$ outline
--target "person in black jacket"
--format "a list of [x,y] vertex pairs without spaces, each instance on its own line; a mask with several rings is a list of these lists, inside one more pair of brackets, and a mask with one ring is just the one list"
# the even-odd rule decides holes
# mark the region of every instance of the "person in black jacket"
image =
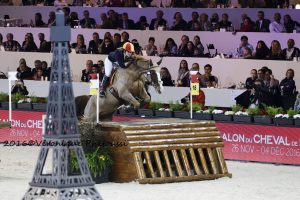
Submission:
[[287,42],[287,46],[289,47],[284,49],[282,55],[283,53],[283,58],[287,60],[293,60],[294,57],[298,57],[300,56],[300,52],[299,48],[295,47],[295,41],[293,39],[289,39]]
[[21,93],[19,94],[23,95],[28,95],[29,93],[22,79],[19,79],[15,81],[15,85],[12,87],[11,94]]
[[25,36],[25,40],[22,45],[21,49],[23,50],[21,51],[28,52],[34,52],[38,51],[38,49],[34,41],[32,33],[27,33]]
[[87,60],[86,63],[86,69],[82,70],[82,74],[81,79],[82,82],[89,82],[90,80],[90,75],[92,72],[93,61],[91,60]]
[[286,30],[287,33],[293,33],[294,29],[296,29],[300,27],[300,24],[296,21],[293,20],[290,15],[286,14],[288,15],[284,15],[284,26]]
[[40,33],[39,32],[38,37],[40,41],[40,45],[38,51],[41,52],[50,52],[51,50],[51,42],[47,42],[45,39],[45,37],[44,33]]
[[157,30],[159,26],[160,28],[161,26],[166,27],[167,23],[167,22],[164,18],[163,20],[163,16],[164,14],[162,10],[158,10],[156,13],[156,15],[157,17],[151,20],[150,26],[150,30]]
[[9,33],[6,35],[7,41],[3,42],[3,46],[6,52],[7,51],[18,51],[22,48],[21,47],[18,41],[14,40],[13,41],[13,37],[14,37],[12,33]]
[[264,41],[261,40],[257,42],[256,50],[255,55],[255,59],[267,59],[269,54],[270,50],[267,46]]
[[39,12],[35,14],[35,27],[44,27],[47,25],[43,22],[41,12],[40,14]]
[[88,49],[88,53],[97,54],[99,54],[99,48],[102,42],[103,41],[99,38],[99,34],[96,32],[94,32],[93,35],[93,41],[92,39],[89,43]]
[[225,28],[226,29],[232,26],[232,21],[231,23],[228,19],[229,17],[227,13],[223,13],[222,15],[222,19],[219,23],[219,28]]
[[123,13],[122,16],[122,20],[119,21],[118,28],[121,29],[131,30],[135,28],[135,24],[134,21],[128,18],[128,13]]
[[105,62],[105,74],[102,80],[99,95],[101,98],[105,97],[106,93],[106,88],[108,87],[109,83],[109,79],[111,75],[112,70],[114,66],[117,67],[126,68],[128,63],[127,62],[131,60],[132,60],[132,55],[133,57],[135,51],[133,43],[127,42],[122,46],[124,47],[117,49],[114,51],[110,52],[104,62]]
[[182,31],[187,30],[188,28],[187,22],[183,19],[182,14],[180,12],[176,12],[174,15],[174,20],[175,20],[172,27],[171,26],[171,30]]
[[296,98],[297,93],[296,92],[296,87],[294,79],[293,81],[294,75],[294,70],[292,69],[288,69],[286,73],[286,78],[285,78],[281,81],[279,86],[280,90],[281,99],[283,108],[286,110],[293,108]]
[[144,30],[149,29],[149,23],[148,25],[146,16],[141,16],[139,20],[135,25],[135,29],[138,30]]
[[270,32],[269,30],[270,20],[264,18],[264,12],[262,11],[258,11],[258,19],[255,24],[255,28],[256,32]]
[[84,18],[85,19],[80,20],[81,29],[82,28],[95,28],[96,26],[96,22],[94,18],[90,18],[89,16],[89,12],[90,11],[86,10],[83,12]]
[[31,68],[26,65],[26,63],[22,62],[21,62],[17,70],[18,71],[17,76],[17,78],[24,80],[30,80],[32,79],[32,75]]
[[163,85],[164,86],[174,86],[174,85],[171,75],[169,71],[166,67],[162,67],[160,71],[161,81],[162,79]]
[[187,45],[189,41],[189,37],[187,35],[183,35],[181,38],[181,43],[178,48],[177,53],[178,57],[179,56],[185,57],[188,56],[188,50]]

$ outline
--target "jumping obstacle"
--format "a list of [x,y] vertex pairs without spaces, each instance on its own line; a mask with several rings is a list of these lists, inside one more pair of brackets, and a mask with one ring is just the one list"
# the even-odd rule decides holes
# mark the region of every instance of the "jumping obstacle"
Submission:
[[107,144],[110,144],[114,163],[112,169],[110,180],[114,182],[129,182],[137,179],[141,183],[160,183],[190,181],[215,179],[222,177],[231,177],[226,165],[222,151],[224,145],[223,140],[213,121],[203,121],[171,119],[160,119],[158,120],[146,120],[118,122],[105,122],[101,123],[101,131],[97,134],[101,134]]

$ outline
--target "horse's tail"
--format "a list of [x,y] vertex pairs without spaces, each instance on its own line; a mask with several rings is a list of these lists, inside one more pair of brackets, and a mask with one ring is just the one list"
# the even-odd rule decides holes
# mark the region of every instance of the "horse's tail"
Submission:
[[84,112],[84,119],[87,120],[96,121],[96,107],[97,99],[95,95],[91,96],[85,107]]

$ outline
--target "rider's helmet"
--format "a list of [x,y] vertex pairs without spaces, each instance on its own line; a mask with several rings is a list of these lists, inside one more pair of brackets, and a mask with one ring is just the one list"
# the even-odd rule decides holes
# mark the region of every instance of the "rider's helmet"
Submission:
[[134,45],[132,43],[128,42],[127,42],[123,44],[123,49],[128,52],[133,53],[135,52]]

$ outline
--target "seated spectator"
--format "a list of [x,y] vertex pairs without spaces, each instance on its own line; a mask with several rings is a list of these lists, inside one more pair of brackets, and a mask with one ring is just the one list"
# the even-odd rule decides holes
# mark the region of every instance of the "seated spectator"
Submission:
[[89,15],[89,11],[87,10],[86,9],[83,13],[84,17],[81,21],[80,19],[80,24],[81,28],[95,28],[96,26],[96,22],[94,18],[90,18]]
[[193,42],[195,46],[195,52],[196,50],[195,55],[198,56],[203,56],[204,54],[204,48],[200,40],[200,37],[196,35],[195,37],[194,35],[194,39]]
[[71,11],[69,7],[63,7],[62,10],[64,13],[65,26],[66,25],[71,25],[71,20],[70,13]]
[[145,30],[149,29],[149,24],[147,22],[147,18],[145,16],[141,16],[139,20],[135,25],[135,29],[138,30]]
[[88,49],[88,53],[97,54],[99,54],[99,48],[102,42],[103,41],[99,38],[99,34],[96,32],[94,32],[93,35],[93,41],[92,39],[89,43]]
[[247,90],[251,90],[254,89],[255,82],[258,77],[257,71],[256,69],[252,69],[250,75],[251,76],[247,78],[245,83],[245,87]]
[[156,18],[152,19],[150,25],[150,30],[157,30],[159,26],[160,27],[165,27],[167,26],[167,22],[163,17],[164,14],[162,10],[158,10],[156,13]]
[[187,35],[183,35],[181,38],[181,43],[178,48],[177,53],[178,56],[186,57],[188,53],[187,44],[189,41],[189,37]]
[[177,87],[188,87],[189,85],[189,73],[188,64],[186,60],[181,60],[180,65],[178,71],[177,83]]
[[164,86],[174,86],[174,85],[171,75],[169,71],[166,67],[162,67],[160,71],[161,81],[162,79],[163,85]]
[[284,26],[287,33],[293,33],[293,31],[300,27],[300,24],[292,19],[290,15],[286,14],[288,15],[284,15]]
[[72,6],[83,6],[83,0],[74,0],[72,4]]
[[287,44],[288,48],[285,48],[283,51],[283,58],[285,58],[287,60],[293,60],[294,57],[298,57],[300,56],[300,52],[299,48],[295,47],[295,41],[293,39],[289,39],[287,42]]
[[253,59],[252,52],[252,51],[249,47],[245,47],[243,53],[243,58],[246,59]]
[[238,47],[238,52],[239,56],[243,56],[244,55],[244,51],[247,46],[251,51],[252,53],[253,51],[254,50],[252,45],[250,43],[249,45],[248,38],[247,36],[242,36],[241,38],[241,42],[239,48]]
[[36,13],[35,16],[35,27],[45,27],[46,24],[43,22],[41,13]]
[[[111,41],[113,38],[113,37],[110,32],[105,32],[103,39],[104,38],[109,38]],[[129,36],[128,37],[129,39]]]
[[264,12],[262,11],[258,11],[258,19],[255,24],[256,32],[270,32],[269,30],[270,22],[271,24],[270,20],[264,18]]
[[131,30],[135,28],[135,24],[134,21],[128,18],[128,13],[123,13],[122,16],[122,20],[119,21],[118,28],[119,29]]
[[163,56],[173,56],[177,54],[177,45],[173,39],[174,38],[168,38],[166,42],[162,53],[160,54]]
[[[205,105],[205,95],[203,91],[203,89],[202,91],[200,87],[199,89],[199,94],[197,95],[193,95],[192,97],[193,103],[197,103],[203,106]],[[181,99],[181,103],[185,104],[189,104],[190,102],[190,93],[188,93],[185,97]]]
[[129,39],[130,37],[128,32],[125,31],[121,33],[122,41],[122,45],[126,43],[126,42],[130,42]]
[[195,47],[193,43],[194,42],[189,41],[187,44],[187,49],[186,56],[189,57],[194,57],[195,55]]
[[248,17],[246,17],[243,22],[243,26],[240,28],[240,32],[253,32],[254,30],[254,26],[251,19]]
[[85,42],[84,40],[84,36],[82,34],[78,34],[77,37],[77,42],[72,44],[71,47],[72,48],[74,49],[77,54],[86,54],[87,52]]
[[34,41],[34,39],[32,33],[27,33],[25,36],[25,40],[22,45],[21,49],[23,50],[21,51],[28,52],[34,52],[38,51],[38,49]]
[[270,50],[267,46],[264,41],[260,40],[261,41],[258,41],[256,48],[255,57],[253,58],[258,59],[267,59],[269,55]]
[[[152,0],[151,2],[151,6],[154,7],[162,7],[167,8],[172,7],[172,0]],[[147,2],[147,1],[148,0],[144,1]]]
[[52,11],[49,13],[49,17],[47,25],[49,27],[54,26],[56,21],[56,16],[54,11]]
[[171,30],[182,31],[187,30],[187,22],[182,18],[182,14],[180,12],[176,12],[174,15],[174,18],[175,20],[172,27],[171,26]]
[[30,68],[25,64],[27,63],[21,62],[18,68],[17,78],[25,80],[32,80],[32,75],[31,68]]
[[62,8],[69,5],[67,3],[65,0],[55,0],[54,3],[54,7],[57,8]]
[[46,61],[42,61],[41,63],[41,67],[43,71],[43,76],[46,78],[44,79],[50,81],[51,69],[51,67],[48,68],[48,63]]
[[87,60],[86,63],[86,69],[82,70],[82,74],[81,79],[82,82],[89,82],[90,80],[90,75],[92,72],[93,61],[91,60]]
[[218,13],[213,13],[211,17],[210,22],[212,26],[212,30],[214,31],[219,29],[219,17]]
[[79,20],[78,13],[76,12],[71,12],[70,15],[70,21],[69,19],[71,28],[74,28],[79,26]]
[[212,70],[212,66],[209,64],[208,64],[204,66],[204,72],[205,70],[204,76],[203,74],[200,78],[200,86],[203,87],[217,87],[218,81],[217,77],[211,74]]
[[9,33],[6,35],[7,41],[3,42],[3,46],[6,52],[7,51],[19,51],[21,48],[20,44],[17,41],[13,40],[13,36],[14,37],[12,33]]
[[142,47],[141,47],[136,39],[134,39],[130,42],[133,44],[136,56],[137,55],[143,55],[142,51]]
[[286,59],[284,58],[280,43],[279,42],[278,40],[273,40],[271,44],[271,48],[270,51],[269,56],[268,56],[270,60],[282,60]]
[[33,80],[40,81],[46,80],[46,77],[44,77],[44,73],[42,68],[36,68],[36,72],[33,76]]
[[219,23],[219,28],[223,28],[227,30],[228,29],[232,26],[232,24],[229,20],[228,21],[229,17],[227,13],[223,13],[222,15],[222,19]]
[[194,12],[196,11],[192,12],[192,20],[188,22],[187,26],[188,28],[188,30],[193,31],[195,31],[195,26],[194,28],[195,24],[199,25],[199,19],[198,21],[199,16],[198,12]]
[[92,67],[90,75],[89,73],[90,79],[90,80],[93,79],[97,79],[97,74],[99,74],[99,68],[97,64],[93,64]]
[[263,83],[261,89],[260,87],[261,97],[261,103],[271,106],[275,106],[276,107],[280,106],[279,98],[278,85],[279,87],[279,82],[277,79],[276,80],[272,74],[272,70],[268,69],[265,71]]
[[286,32],[284,25],[281,22],[281,17],[280,13],[275,13],[274,16],[274,20],[271,24],[270,22],[269,28],[270,32],[272,32],[281,33]]
[[195,1],[191,1],[191,8],[204,8],[208,6],[205,6],[205,4],[206,2],[199,0],[193,0]]
[[97,62],[99,77],[99,79],[101,82],[104,75],[105,71],[104,65],[104,61],[100,60],[98,60]]
[[34,63],[34,67],[31,71],[33,76],[37,73],[37,69],[39,68],[43,68],[42,67],[41,63],[42,64],[41,60],[35,60]]
[[115,49],[122,47],[121,36],[119,33],[115,33],[113,38],[113,42],[114,48]]
[[198,63],[193,63],[191,68],[190,71],[194,71],[197,72],[197,79],[199,80],[200,86],[201,88],[201,85],[200,80],[202,75],[201,75],[200,71],[200,67]]
[[157,53],[157,48],[155,44],[155,39],[154,37],[150,37],[148,41],[148,43],[144,48],[146,52],[147,55],[150,56],[155,56]]
[[200,15],[200,30],[203,31],[210,31],[212,30],[212,26],[208,19],[208,15],[205,13],[204,13]]
[[19,78],[19,79],[15,81],[15,85],[12,87],[11,94],[14,94],[18,93],[22,95],[28,95],[29,93],[25,85],[24,84],[23,80]]
[[113,51],[114,51],[114,46],[112,41],[109,37],[105,37],[101,45],[100,44],[100,49],[99,53],[102,54],[108,54]]
[[293,108],[295,102],[296,96],[296,90],[295,81],[293,80],[294,76],[294,70],[292,69],[288,69],[286,73],[286,78],[285,78],[281,81],[279,86],[280,90],[281,97],[282,103],[284,110],[288,110],[289,108]]
[[124,1],[120,0],[112,0],[108,1],[105,2],[107,2],[106,5],[106,6],[113,7],[123,7],[124,5]]
[[117,29],[118,28],[119,20],[120,22],[119,18],[119,14],[113,10],[109,10],[108,13],[108,19],[111,23],[112,24],[114,29]]
[[40,41],[40,45],[38,49],[39,52],[50,52],[51,50],[51,42],[47,42],[45,39],[45,37],[44,33],[39,33],[38,36]]
[[98,28],[103,29],[112,29],[114,28],[111,19],[110,21],[105,13],[101,13],[100,16],[100,18],[102,22],[103,23],[99,25]]

